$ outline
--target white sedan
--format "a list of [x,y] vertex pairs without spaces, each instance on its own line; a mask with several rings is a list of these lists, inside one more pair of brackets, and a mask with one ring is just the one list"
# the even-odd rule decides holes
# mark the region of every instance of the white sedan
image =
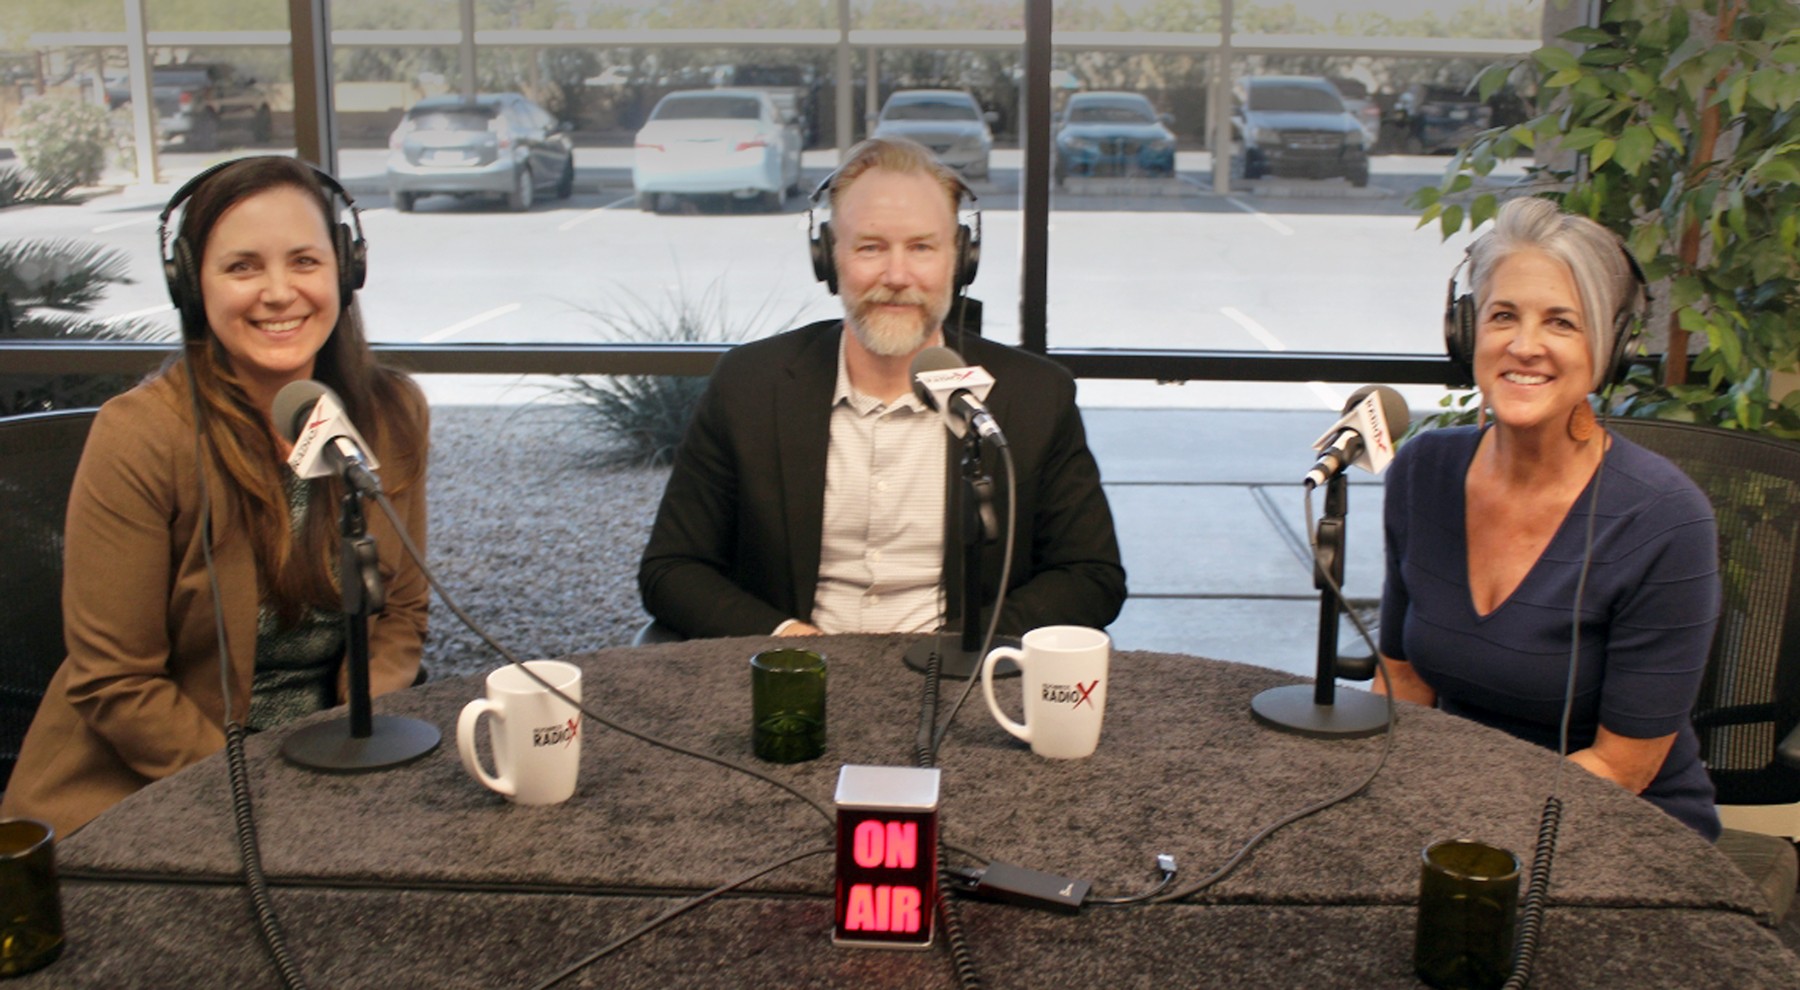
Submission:
[[798,122],[785,115],[765,91],[723,88],[672,92],[658,102],[645,126],[636,135],[632,173],[637,206],[653,211],[665,197],[724,194],[740,199],[754,199],[767,210],[780,210],[788,194],[799,192],[801,140]]

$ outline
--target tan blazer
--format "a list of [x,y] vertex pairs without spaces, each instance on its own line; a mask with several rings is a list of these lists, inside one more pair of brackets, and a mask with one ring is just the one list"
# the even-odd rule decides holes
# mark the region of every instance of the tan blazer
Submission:
[[[105,403],[96,417],[74,480],[65,530],[64,631],[67,652],[30,727],[0,809],[0,817],[23,816],[45,820],[63,838],[132,792],[224,748],[224,710],[212,598],[199,531],[200,504],[195,472],[195,436],[185,384],[165,374]],[[368,531],[376,539],[387,596],[386,611],[370,621],[371,691],[378,694],[409,686],[417,673],[427,617],[428,587],[378,506],[367,504]],[[255,656],[259,585],[251,546],[232,514],[216,466],[208,464],[214,535],[212,553],[223,603],[235,718],[246,716]],[[424,477],[391,500],[422,552],[427,538]],[[422,424],[428,414],[421,396],[415,405]]]

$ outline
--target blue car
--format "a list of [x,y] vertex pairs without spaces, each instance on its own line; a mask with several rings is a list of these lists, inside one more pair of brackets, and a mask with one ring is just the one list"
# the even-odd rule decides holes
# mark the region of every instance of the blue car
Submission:
[[1059,184],[1066,176],[1131,175],[1168,176],[1174,175],[1176,139],[1168,125],[1173,122],[1169,114],[1158,114],[1148,99],[1139,93],[1113,91],[1073,93],[1065,107],[1055,138],[1055,173]]

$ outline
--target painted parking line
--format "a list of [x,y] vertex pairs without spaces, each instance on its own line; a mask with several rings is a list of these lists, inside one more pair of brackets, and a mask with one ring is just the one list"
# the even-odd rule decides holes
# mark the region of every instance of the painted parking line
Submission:
[[151,214],[145,216],[135,217],[91,228],[91,233],[104,233],[129,227],[156,223],[159,214]]
[[110,325],[134,319],[171,311],[175,308],[170,302],[160,305],[127,312],[104,318],[100,322],[104,325]]
[[[1284,352],[1289,349],[1272,333],[1251,317],[1234,307],[1221,307],[1220,312],[1242,328],[1267,350],[1273,352]],[[1305,383],[1310,391],[1329,409],[1340,409],[1345,398],[1334,389],[1322,381],[1310,381]]]
[[491,309],[428,334],[420,339],[420,343],[435,343],[487,321],[521,310],[523,304],[515,302]]
[[583,213],[564,222],[557,227],[558,231],[566,231],[572,229],[597,217],[608,211],[616,210],[622,207],[635,206],[636,198],[634,194],[625,196]]
[[1294,230],[1278,220],[1233,196],[1225,196],[1226,201],[1241,210],[1252,215],[1275,232],[1286,236],[1294,235]]

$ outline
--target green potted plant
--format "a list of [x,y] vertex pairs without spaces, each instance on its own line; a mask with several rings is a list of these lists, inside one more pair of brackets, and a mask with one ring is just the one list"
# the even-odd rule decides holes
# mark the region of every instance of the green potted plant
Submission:
[[1501,159],[1529,151],[1538,153],[1520,191],[1551,197],[1622,235],[1659,294],[1656,319],[1666,314],[1667,356],[1655,373],[1640,368],[1617,403],[1617,413],[1685,420],[1800,439],[1800,222],[1800,8],[1790,0],[1611,0],[1595,25],[1573,29],[1528,56],[1491,66],[1476,81],[1484,101],[1509,80],[1536,85],[1539,109],[1522,123],[1483,132],[1452,158],[1442,183],[1419,190],[1409,204],[1422,211],[1421,226],[1435,221],[1445,237],[1494,215],[1498,193],[1482,182]]

